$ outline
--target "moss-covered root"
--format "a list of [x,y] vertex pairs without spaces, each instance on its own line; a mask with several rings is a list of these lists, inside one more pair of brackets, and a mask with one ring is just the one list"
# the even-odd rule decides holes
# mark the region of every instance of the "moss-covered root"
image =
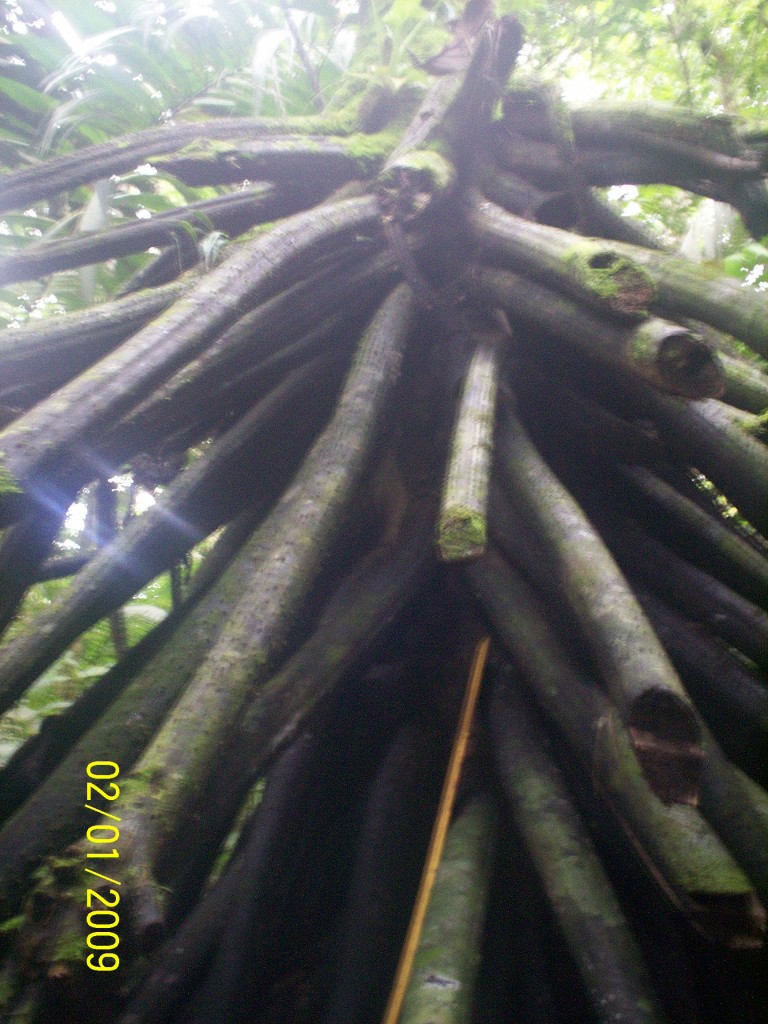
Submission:
[[643,580],[668,604],[701,623],[731,646],[735,647],[764,670],[768,668],[768,614],[716,578],[675,553],[639,527],[628,525],[620,529],[601,526],[601,531],[608,541],[623,571],[636,579]]
[[632,734],[638,754],[657,792],[666,800],[697,800],[700,730],[695,711],[670,662],[625,579],[599,535],[577,503],[536,450],[510,407],[506,408],[497,441],[498,469],[549,551],[558,584],[581,626],[613,699]]
[[589,296],[603,308],[623,315],[640,313],[650,307],[663,316],[688,317],[719,329],[740,339],[760,353],[768,357],[768,299],[764,293],[743,290],[737,282],[713,271],[644,246],[577,238],[568,231],[523,220],[478,197],[474,197],[469,211],[471,222],[483,245],[503,259],[513,269],[533,274],[548,282],[557,282],[574,295]]
[[523,672],[527,683],[549,717],[554,721],[582,764],[589,770],[592,759],[596,723],[607,706],[607,701],[599,686],[579,672],[568,655],[559,636],[547,620],[540,600],[518,572],[506,560],[493,544],[489,543],[487,552],[482,559],[467,564],[466,571],[471,587],[503,645]]
[[520,26],[514,18],[504,18],[490,26],[485,16],[478,19],[474,9],[469,20],[462,19],[456,31],[458,39],[448,64],[434,71],[443,74],[434,83],[396,147],[384,165],[378,180],[379,192],[386,212],[405,221],[422,211],[427,205],[449,193],[468,165],[474,162],[476,143],[490,116],[517,56],[522,40]]
[[137,674],[124,691],[18,810],[5,823],[0,831],[0,905],[5,913],[17,911],[22,895],[24,882],[46,854],[74,840],[88,824],[88,812],[83,809],[83,789],[88,763],[108,757],[128,772],[179,695],[230,609],[215,589],[178,627],[168,642]]
[[[90,730],[80,739],[0,830],[0,909],[6,913],[16,912],[23,897],[24,882],[46,854],[75,840],[89,822],[89,813],[83,803],[83,782],[89,762],[101,760],[106,754],[127,774],[160,725],[230,613],[249,576],[252,564],[242,546],[254,529],[258,514],[250,509],[229,526],[195,576],[187,604],[168,641],[147,661],[140,662],[128,684]],[[118,664],[110,674],[122,672]]]
[[713,401],[681,402],[639,382],[634,382],[626,388],[637,414],[656,423],[674,460],[686,466],[694,466],[712,480],[748,520],[762,532],[768,534],[768,448],[734,423],[732,414],[721,403]]
[[307,206],[353,179],[366,179],[375,174],[391,150],[392,140],[389,131],[374,135],[353,135],[346,138],[333,138],[285,134],[267,139],[242,139],[229,142],[203,142],[188,146],[174,155],[157,160],[156,165],[162,172],[170,174],[191,186],[198,187],[239,183],[245,178],[282,184],[293,181],[293,206]]
[[432,1024],[435,1020],[445,1024],[467,1024],[471,1019],[473,989],[480,961],[480,944],[486,911],[490,877],[496,840],[496,810],[490,798],[477,797],[468,802],[459,812],[451,825],[435,882],[400,1017],[401,1024]]
[[[601,718],[595,752],[595,776],[631,839],[652,864],[662,857],[673,870],[666,878],[672,887],[670,895],[683,911],[694,928],[706,937],[734,949],[756,949],[763,944],[766,925],[766,912],[747,876],[696,808],[679,804],[665,806],[659,801],[648,801],[644,782],[628,735],[614,711]],[[641,800],[645,809],[641,817],[634,815],[629,825],[630,808],[636,800]]]
[[[575,668],[531,588],[493,548],[486,555],[466,568],[472,586],[506,649],[511,653],[543,711],[566,739],[587,775],[592,776],[599,766],[600,791],[650,869],[667,899],[684,908],[711,939],[740,947],[759,943],[762,912],[733,859],[694,808],[679,804],[665,805],[651,789],[631,746],[631,740],[602,691]],[[702,790],[709,804],[708,815],[722,833],[728,829],[728,821],[739,822],[739,844],[731,847],[755,877],[765,870],[765,857],[760,853],[765,824],[749,821],[759,802],[742,786],[743,776],[713,770]],[[600,741],[601,759],[596,759],[597,736],[610,717],[612,734],[619,736],[623,761],[616,765],[603,735]],[[713,741],[707,736],[707,758],[724,760]]]
[[671,525],[672,535],[681,539],[686,556],[724,581],[738,593],[762,607],[768,607],[768,561],[746,540],[733,531],[714,511],[710,514],[688,497],[643,466],[621,468],[622,474],[653,507],[664,523]]
[[409,510],[402,527],[402,534],[396,546],[382,545],[369,554],[343,582],[324,608],[314,631],[263,688],[259,689],[243,712],[239,728],[239,740],[246,745],[251,772],[255,773],[291,739],[320,701],[383,632],[423,580],[429,566],[433,564],[431,537],[434,519],[434,506],[430,500]]
[[232,237],[242,234],[256,223],[264,223],[294,213],[305,205],[299,197],[289,197],[288,193],[273,186],[259,184],[244,191],[205,200],[163,213],[145,220],[134,220],[100,230],[67,237],[40,241],[11,256],[0,258],[0,287],[12,282],[36,280],[58,271],[90,265],[157,247],[174,245],[179,249],[194,247],[195,240],[206,232],[217,229]]
[[595,1021],[612,1024],[619,1020],[628,1024],[660,1024],[665,1019],[633,936],[590,839],[565,786],[561,773],[546,753],[546,740],[531,710],[518,692],[497,682],[492,692],[487,714],[499,774],[517,827],[525,842],[580,975]]
[[445,141],[442,125],[452,102],[460,90],[467,71],[463,70],[436,81],[400,141],[388,158],[378,176],[377,185],[384,210],[390,216],[400,221],[407,221],[425,209],[435,198],[447,195],[456,184],[457,172],[450,157],[445,151]]
[[[327,368],[328,357],[320,356],[294,371],[167,488],[161,501],[142,516],[134,518],[110,545],[100,551],[57,598],[0,650],[0,711],[5,710],[21,693],[84,630],[115,609],[225,519],[226,498],[246,498],[264,513],[278,496],[274,484],[286,484],[299,459],[299,452],[309,443],[328,405],[316,402],[311,394],[319,376]],[[305,416],[295,437],[297,450],[291,459],[285,440],[279,452],[270,443],[270,433],[298,400],[303,403]],[[253,472],[253,451],[259,451],[266,468]],[[235,510],[231,505],[226,511],[232,516]],[[249,479],[250,486],[241,487]]]
[[[211,977],[211,965],[218,947],[220,960],[231,943],[231,933],[246,914],[257,916],[266,909],[275,892],[268,881],[290,876],[295,851],[285,837],[296,830],[291,818],[304,809],[296,796],[317,758],[318,736],[316,730],[302,734],[269,769],[263,796],[256,810],[244,827],[236,849],[221,875],[187,916],[152,963],[150,975],[133,996],[129,1006],[119,1017],[119,1024],[147,1024],[177,1013],[181,1003],[187,1006],[200,993],[200,984]],[[237,991],[225,969],[222,973],[231,990]],[[248,901],[242,900],[245,890],[254,895]],[[215,1016],[222,1020],[221,1008]]]
[[505,309],[514,328],[519,323],[525,327],[541,328],[569,348],[575,347],[588,358],[609,367],[617,367],[633,378],[650,384],[662,391],[690,398],[700,398],[721,395],[724,384],[723,372],[716,352],[707,341],[680,325],[655,318],[647,319],[634,326],[610,321],[585,307],[585,303],[567,294],[554,284],[544,285],[526,276],[506,270],[481,267],[469,282],[469,287],[481,298]]
[[355,112],[320,117],[264,118],[233,117],[212,119],[206,123],[195,121],[150,129],[117,139],[80,149],[75,153],[5,176],[0,201],[0,211],[24,208],[39,200],[48,199],[60,192],[107,177],[133,171],[138,165],[149,158],[177,151],[196,142],[270,136],[287,132],[314,134],[347,134],[355,128]]
[[570,232],[521,218],[484,199],[478,192],[470,196],[468,211],[469,221],[484,252],[494,253],[509,268],[532,276],[600,310],[617,316],[635,318],[645,316],[655,296],[656,289],[647,271],[609,243],[579,237]]
[[725,389],[722,399],[734,407],[759,415],[765,413],[768,408],[768,375],[749,362],[721,352],[720,359],[725,375]]
[[[16,615],[27,589],[36,581],[39,568],[49,554],[54,540],[64,521],[66,509],[75,498],[78,488],[77,483],[71,479],[52,482],[39,488],[36,496],[42,499],[39,504],[28,507],[18,521],[0,535],[0,635]],[[0,492],[0,507],[4,496]]]
[[0,464],[0,529],[4,529],[22,516],[25,511],[29,509],[30,501],[21,483],[10,470]]
[[[89,737],[94,744],[76,764],[70,763],[58,777],[58,783],[48,804],[46,818],[50,823],[52,805],[69,831],[63,838],[63,843],[77,834],[77,822],[71,815],[72,808],[80,804],[80,781],[85,765],[96,759],[119,738],[127,741],[134,753],[117,761],[126,767],[132,764],[153,728],[152,715],[157,714],[156,725],[164,710],[154,708],[154,688],[150,686],[147,704],[116,707],[122,694],[181,623],[186,614],[213,585],[263,517],[263,508],[256,506],[246,508],[221,533],[213,548],[195,574],[184,602],[139,642],[115,665],[64,711],[47,719],[45,728],[19,747],[0,774],[0,818],[4,821],[30,797],[62,760],[70,755],[82,737],[98,722]],[[107,740],[95,734],[114,715],[113,730]],[[140,735],[131,746],[129,723],[141,725]],[[205,643],[210,640],[211,622],[206,618]],[[61,844],[43,841],[40,849]],[[163,694],[170,688],[164,684],[159,690]],[[149,733],[142,732],[148,724]]]
[[65,313],[54,317],[26,321],[18,330],[5,332],[0,338],[0,396],[6,401],[29,393],[29,388],[36,389],[35,398],[48,393],[101,357],[181,296],[192,281],[185,280],[142,291],[81,311]]
[[146,865],[150,877],[165,852],[184,832],[191,804],[218,763],[220,752],[233,737],[244,705],[254,687],[266,681],[341,529],[382,421],[414,316],[415,305],[409,289],[401,285],[384,301],[363,336],[332,421],[314,445],[293,482],[239,558],[251,568],[248,577],[223,580],[221,599],[234,601],[223,628],[202,659],[181,699],[138,763],[123,792],[123,831],[127,861]]
[[325,1024],[353,1024],[362,1020],[381,1020],[416,893],[439,795],[445,753],[426,715],[421,715],[402,726],[388,746],[371,785],[358,828],[355,862],[331,956],[333,979],[328,1004],[320,1020]]
[[[301,262],[334,245],[334,241],[377,228],[379,207],[372,196],[338,202],[291,217],[262,236],[234,251],[222,264],[204,277],[182,298],[125,343],[13,423],[0,436],[0,481],[5,480],[4,469],[17,488],[77,451],[96,442],[106,428],[155,389],[160,382],[199,353],[209,341],[255,305],[288,285]],[[3,513],[3,499],[0,491],[0,519]]]
[[768,908],[768,792],[733,765],[726,759],[709,731],[705,727],[704,734],[705,757],[701,780],[701,811],[747,874],[764,906]]
[[509,337],[505,321],[499,319],[475,332],[476,348],[468,368],[455,422],[450,455],[444,484],[438,524],[437,543],[441,558],[445,561],[455,561],[482,555],[487,535],[487,508],[499,370],[503,344]]
[[755,289],[745,289],[736,281],[710,269],[661,252],[617,243],[620,252],[634,260],[647,271],[655,285],[657,297],[656,306],[662,314],[695,319],[736,337],[768,359],[768,295]]
[[647,590],[641,584],[635,590],[645,612],[681,676],[702,717],[711,725],[731,760],[763,785],[768,784],[768,690],[759,673],[751,671],[735,653],[727,649],[716,637]]
[[[92,964],[120,968],[119,953],[108,952],[102,962],[99,953],[86,947],[84,928],[86,914],[99,908],[107,912],[102,921],[116,921],[119,928],[119,892],[102,887],[97,879],[84,874],[85,850],[73,846],[62,855],[50,858],[39,869],[23,915],[8,922],[16,933],[17,947],[24,950],[24,970],[19,970],[19,960],[12,956],[6,959],[0,994],[0,1016],[1,1020],[34,1024],[57,1016],[76,988],[85,1005],[91,1005],[99,990],[104,988],[104,978],[114,978],[114,974],[105,974],[85,968],[86,957],[93,954]],[[57,915],[51,921],[50,910],[55,902]],[[118,907],[117,911],[107,911],[105,903]],[[104,895],[104,901],[100,902],[95,890]]]
[[[227,706],[237,698],[225,686],[227,661],[243,668],[237,680],[241,701],[252,678],[266,669],[259,659],[261,637],[249,616],[268,608],[268,627],[277,619],[279,631],[289,627],[293,601],[301,600],[308,579],[297,579],[309,561],[314,572],[319,551],[308,544],[308,533],[320,527],[332,534],[341,521],[338,502],[344,504],[361,469],[371,437],[394,379],[412,310],[407,290],[396,290],[366,334],[335,419],[318,442],[299,476],[265,526],[238,555],[210,592],[102,718],[0,831],[0,904],[9,911],[17,908],[21,882],[47,852],[71,841],[83,824],[82,783],[87,763],[104,757],[106,750],[125,772],[133,765],[169,709],[212,647],[220,660],[213,670],[213,698],[219,698],[224,718],[236,719],[241,705]],[[219,760],[215,745],[221,720],[195,724],[195,710],[205,719],[214,712],[211,702],[196,696],[176,710],[181,718],[180,732],[170,733],[198,768],[213,770]],[[188,798],[197,786],[192,775],[186,788],[183,771],[173,774],[163,760],[168,741],[167,734],[159,755],[160,765],[141,775],[134,785],[137,802],[147,795],[147,783],[156,782],[158,807],[161,795],[181,789]],[[250,642],[237,638],[217,650],[213,644],[224,621],[235,621],[235,612],[244,594],[238,626]],[[155,822],[158,831],[176,826],[159,812]],[[267,564],[248,592],[258,563]],[[240,654],[252,656],[252,664],[242,665]],[[189,743],[200,731],[199,744]],[[281,618],[281,600],[287,606]],[[151,814],[152,796],[147,798]]]
[[493,203],[510,213],[528,220],[548,224],[557,224],[564,229],[574,227],[578,220],[578,213],[572,195],[563,188],[544,189],[513,173],[502,169],[490,160],[482,163],[478,171],[477,180],[483,195]]

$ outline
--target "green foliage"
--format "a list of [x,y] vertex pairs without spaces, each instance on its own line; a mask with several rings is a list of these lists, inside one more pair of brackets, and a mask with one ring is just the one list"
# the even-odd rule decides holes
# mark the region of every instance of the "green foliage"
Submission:
[[568,0],[555,6],[539,0],[526,0],[524,6],[505,0],[504,6],[519,14],[526,23],[530,42],[527,57],[529,65],[552,81],[571,81],[574,99],[582,89],[585,99],[622,97],[626,101],[653,100],[694,107],[699,110],[755,116],[762,110],[768,96],[768,14],[762,0],[749,0],[736,4],[718,0],[682,0],[660,4],[644,0],[598,0],[594,3]]
[[395,0],[381,20],[381,28],[387,41],[387,49],[391,55],[388,64],[395,62],[393,69],[396,74],[407,75],[413,64],[413,59],[423,62],[440,51],[449,38],[448,25],[451,19],[458,17],[461,11],[461,5],[438,4],[427,11],[420,0]]
[[355,50],[357,35],[354,16],[340,14],[339,6],[325,0],[306,0],[302,3],[290,5],[287,19],[280,4],[257,5],[265,29],[256,36],[252,62],[251,112],[272,115],[311,112],[316,108],[312,85],[295,37],[300,37],[306,58],[317,75],[320,88],[320,100],[324,103],[329,99],[347,71]]
[[655,184],[636,186],[615,186],[604,191],[607,198],[618,205],[620,212],[637,220],[646,226],[652,234],[668,245],[673,246],[683,235],[692,216],[701,202],[699,197],[669,185]]
[[[185,4],[122,1],[118,4],[62,2],[40,15],[39,5],[20,0],[7,4],[9,25],[3,36],[13,78],[43,92],[46,102],[56,101],[55,110],[50,114],[42,141],[43,147],[60,149],[132,131],[169,119],[210,90],[218,87],[222,74],[248,64],[255,34],[264,27],[255,5],[231,0],[190,10]],[[26,109],[28,115],[39,112],[30,103]]]
[[[12,115],[4,120],[0,152],[0,171],[179,118],[306,113],[314,108],[313,87],[294,35],[300,36],[305,57],[317,72],[322,99],[330,97],[346,72],[357,42],[356,15],[330,0],[305,0],[284,10],[280,3],[228,0],[210,6],[124,0],[119,3],[69,2],[43,12],[30,0],[5,0],[6,24],[0,34],[0,99]],[[153,254],[139,253],[103,263],[94,268],[56,273],[43,282],[0,290],[0,323],[8,325],[109,299]],[[115,226],[216,195],[216,188],[192,189],[146,165],[104,185],[103,226]],[[43,239],[60,238],[98,226],[87,220],[96,192],[83,188],[30,210],[6,215],[0,223],[0,248],[16,249]],[[208,259],[222,243],[217,232],[202,243]],[[419,20],[414,16],[409,20],[410,33]],[[394,20],[399,31],[407,19]]]
[[725,271],[730,275],[742,279],[746,285],[754,286],[762,290],[768,289],[768,235],[758,242],[754,241],[744,245],[734,252],[725,257],[723,264]]
[[[18,746],[38,731],[43,719],[64,710],[115,663],[116,657],[112,628],[109,620],[102,620],[80,636],[73,646],[47,670],[0,721],[0,766],[6,762]],[[169,575],[163,574],[138,593],[123,610],[128,645],[133,646],[152,628],[164,619],[171,605]],[[30,589],[18,618],[8,631],[8,639],[39,611],[47,606],[68,584],[68,580],[54,580],[40,583]]]
[[[661,4],[644,0],[599,0],[593,3],[570,0],[554,5],[541,0],[500,0],[499,6],[518,15],[525,22],[527,43],[519,62],[520,68],[557,85],[569,103],[577,106],[600,100],[667,103],[750,121],[762,117],[768,100],[768,10],[763,0],[729,3],[724,0],[679,0]],[[668,242],[678,241],[685,231],[686,219],[697,207],[698,199],[666,186],[640,186],[632,197],[632,213]]]

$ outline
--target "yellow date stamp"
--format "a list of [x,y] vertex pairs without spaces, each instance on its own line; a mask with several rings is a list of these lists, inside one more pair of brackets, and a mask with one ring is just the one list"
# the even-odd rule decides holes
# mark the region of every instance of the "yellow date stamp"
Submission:
[[85,808],[97,815],[100,819],[86,829],[86,841],[94,848],[85,854],[88,862],[84,872],[116,887],[108,890],[101,884],[98,889],[86,889],[86,923],[89,930],[85,941],[91,951],[86,958],[86,964],[93,971],[108,972],[118,969],[120,960],[117,950],[120,940],[118,930],[120,918],[116,909],[120,903],[119,880],[111,876],[117,873],[109,862],[119,860],[120,817],[101,807],[94,806],[92,801],[108,801],[112,811],[117,807],[112,802],[120,797],[120,786],[114,781],[120,774],[119,766],[112,761],[92,761],[86,767],[87,776]]

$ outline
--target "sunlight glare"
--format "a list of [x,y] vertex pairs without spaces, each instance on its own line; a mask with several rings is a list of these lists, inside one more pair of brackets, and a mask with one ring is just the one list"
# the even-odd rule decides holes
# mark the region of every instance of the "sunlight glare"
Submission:
[[585,72],[577,72],[571,77],[563,80],[562,89],[562,96],[567,105],[578,106],[588,104],[601,98],[603,90],[597,81]]
[[141,514],[151,507],[156,504],[156,499],[150,492],[142,488],[137,493],[134,500],[134,510],[137,515]]
[[67,511],[64,524],[65,529],[72,534],[80,534],[84,531],[87,514],[87,504],[83,501],[78,501],[70,505]]
[[202,17],[215,18],[218,16],[215,7],[206,3],[193,2],[184,4],[184,10],[187,16],[192,17]]
[[51,22],[58,32],[61,37],[75,54],[81,55],[85,52],[85,48],[83,40],[70,23],[64,14],[60,11],[56,9],[51,16]]

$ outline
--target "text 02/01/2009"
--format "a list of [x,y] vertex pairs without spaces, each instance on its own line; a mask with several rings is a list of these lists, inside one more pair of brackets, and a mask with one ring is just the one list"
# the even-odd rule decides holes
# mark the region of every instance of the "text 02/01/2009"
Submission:
[[[116,801],[120,794],[120,787],[113,781],[119,774],[119,766],[113,761],[94,761],[87,765],[86,771],[90,781],[86,783],[86,800],[85,807],[106,820],[90,826],[86,832],[86,841],[99,848],[85,854],[90,863],[100,860],[119,860],[119,852],[116,845],[120,836],[119,828],[113,822],[120,823],[120,816],[94,806],[89,802],[99,797],[108,801]],[[86,921],[89,931],[86,940],[88,948],[97,952],[89,953],[86,959],[87,966],[93,971],[114,971],[119,965],[120,961],[116,951],[120,940],[116,929],[119,924],[119,915],[115,909],[121,900],[117,888],[107,890],[100,888],[86,890]],[[118,880],[94,869],[96,865],[85,867],[85,872],[117,887],[121,884]],[[101,844],[110,844],[112,849],[105,849]]]

